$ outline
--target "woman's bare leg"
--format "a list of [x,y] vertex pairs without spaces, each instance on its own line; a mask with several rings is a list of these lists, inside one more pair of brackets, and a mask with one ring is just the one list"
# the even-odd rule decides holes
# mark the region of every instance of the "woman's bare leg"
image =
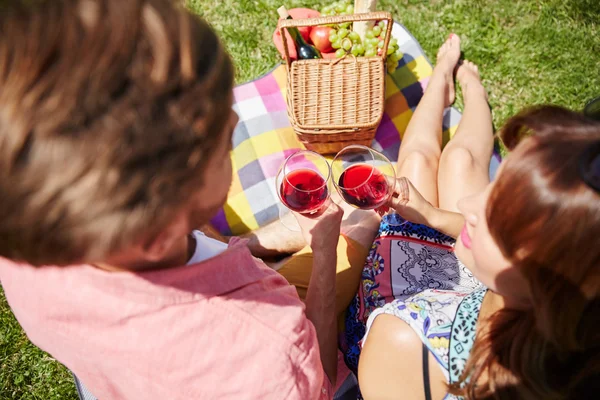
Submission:
[[464,101],[464,112],[456,133],[446,146],[441,156],[438,177],[439,207],[446,210],[458,212],[457,204],[460,199],[483,190],[489,182],[489,167],[493,149],[493,133],[491,112],[487,100],[487,94],[481,82],[477,66],[469,61],[464,61],[457,70],[456,77],[462,88]]
[[397,175],[407,177],[427,200],[437,207],[438,201],[437,177],[438,171],[438,164],[441,152],[442,134],[442,121],[444,109],[454,102],[455,94],[453,73],[460,56],[460,40],[457,35],[451,34],[447,41],[442,45],[438,52],[436,65],[426,90],[410,121],[401,143],[398,160]]

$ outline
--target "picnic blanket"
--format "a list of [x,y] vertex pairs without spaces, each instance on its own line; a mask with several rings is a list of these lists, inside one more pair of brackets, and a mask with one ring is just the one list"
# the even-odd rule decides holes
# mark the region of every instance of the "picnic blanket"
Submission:
[[[265,75],[253,81],[237,86],[234,90],[234,109],[239,115],[240,121],[233,135],[233,149],[231,153],[234,170],[233,181],[226,204],[212,220],[214,227],[224,235],[239,235],[258,228],[278,219],[280,209],[287,211],[278,198],[275,185],[275,177],[283,161],[291,154],[303,148],[290,125],[286,108],[286,69],[284,65],[279,65]],[[432,66],[416,39],[400,23],[395,23],[392,32],[404,54],[396,71],[386,76],[386,97],[385,112],[371,148],[381,151],[392,161],[396,161],[402,137],[413,113],[423,94],[432,73]],[[454,134],[461,117],[460,112],[452,107],[445,110],[443,127],[445,143]],[[493,179],[500,160],[497,151],[490,166],[490,175]]]

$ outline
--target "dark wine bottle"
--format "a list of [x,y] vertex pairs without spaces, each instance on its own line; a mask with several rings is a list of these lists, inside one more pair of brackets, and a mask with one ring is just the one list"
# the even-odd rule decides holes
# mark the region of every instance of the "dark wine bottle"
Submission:
[[[298,56],[298,59],[318,59],[323,58],[321,52],[315,47],[307,43],[304,39],[299,31],[296,27],[287,28],[287,29],[295,43]],[[278,10],[279,15],[283,19],[292,19],[287,10],[283,5]]]

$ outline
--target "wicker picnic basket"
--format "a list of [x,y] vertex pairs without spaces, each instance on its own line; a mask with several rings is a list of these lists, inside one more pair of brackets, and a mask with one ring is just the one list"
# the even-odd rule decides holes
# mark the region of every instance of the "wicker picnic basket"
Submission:
[[355,57],[351,55],[338,59],[321,59],[292,61],[289,56],[287,41],[283,40],[285,58],[287,66],[287,108],[291,124],[299,139],[308,149],[323,154],[335,153],[350,144],[359,144],[370,146],[383,115],[385,96],[385,63],[392,27],[392,18],[390,12],[375,12],[371,13],[280,21],[280,30],[283,38],[285,28],[337,24],[348,22],[386,20],[388,25],[381,56],[371,57]]

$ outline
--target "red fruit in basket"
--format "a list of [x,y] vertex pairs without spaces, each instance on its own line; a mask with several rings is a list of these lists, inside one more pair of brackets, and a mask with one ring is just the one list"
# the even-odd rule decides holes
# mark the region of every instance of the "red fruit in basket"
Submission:
[[[320,16],[320,12],[311,9],[303,8],[288,9],[289,15],[294,19],[315,18]],[[278,25],[273,34],[272,38],[275,45],[282,57],[284,56],[283,43]],[[297,59],[297,53],[294,42],[287,31],[286,35],[290,59],[295,60]],[[299,27],[298,29],[302,36],[307,42],[310,41],[310,37],[311,27]]]
[[332,28],[325,26],[318,26],[313,28],[310,34],[310,38],[314,46],[323,53],[323,52],[327,53],[333,51],[329,38],[329,34]]

